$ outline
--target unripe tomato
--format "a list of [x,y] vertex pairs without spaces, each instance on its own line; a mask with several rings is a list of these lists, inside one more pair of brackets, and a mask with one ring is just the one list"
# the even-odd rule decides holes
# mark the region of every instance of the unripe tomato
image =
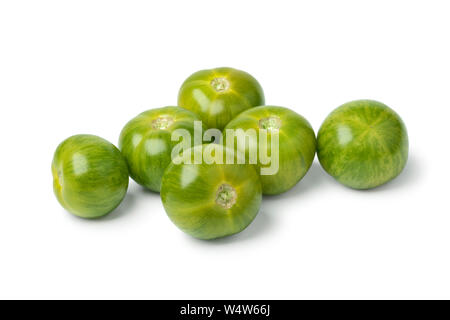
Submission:
[[196,144],[202,144],[201,136],[197,142],[194,138],[194,122],[198,120],[200,135],[203,128],[199,118],[193,113],[180,107],[169,106],[166,107],[148,110],[140,114],[128,122],[123,129],[120,135],[119,142],[119,147],[126,159],[131,177],[139,184],[153,191],[158,192],[160,191],[161,178],[166,167],[170,164],[173,147],[180,142],[172,139],[172,134],[177,130],[185,130],[192,139],[188,142],[188,147],[192,147]]
[[102,138],[92,135],[75,135],[63,141],[56,149],[52,163],[53,185],[55,195],[62,206],[73,214],[85,218],[96,218],[107,214],[117,207],[126,195],[129,179],[127,167],[124,157],[114,145]]
[[178,97],[178,105],[194,112],[201,118],[208,128],[215,128],[222,130],[228,122],[244,110],[264,104],[264,96],[262,88],[256,79],[246,72],[231,68],[215,68],[217,69],[202,70],[195,73],[188,77],[181,86]]
[[[162,179],[161,196],[164,207],[169,217],[176,226],[191,236],[201,239],[212,239],[227,236],[240,232],[250,224],[258,213],[262,199],[260,178],[254,165],[246,164],[238,164],[236,156],[233,152],[233,163],[225,164],[226,153],[230,151],[218,144],[209,144],[207,145],[200,145],[184,152],[180,158],[169,165]],[[211,154],[222,159],[221,163],[205,160],[205,155]],[[202,160],[196,162],[197,158]]]
[[316,142],[314,131],[308,121],[300,115],[287,108],[274,106],[261,106],[244,111],[232,120],[224,129],[222,143],[230,148],[234,148],[244,154],[248,162],[255,162],[260,169],[263,192],[265,194],[277,194],[287,191],[300,181],[309,169],[315,156]]
[[318,158],[324,170],[341,183],[349,187],[357,189],[369,189],[383,184],[393,179],[400,174],[406,164],[408,156],[408,137],[405,125],[399,115],[387,106],[379,102],[371,100],[357,100],[345,104],[337,108],[325,119],[318,133]]

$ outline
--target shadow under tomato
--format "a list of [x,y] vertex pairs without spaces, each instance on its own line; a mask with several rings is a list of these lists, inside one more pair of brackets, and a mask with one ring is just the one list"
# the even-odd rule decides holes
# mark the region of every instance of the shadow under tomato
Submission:
[[187,235],[185,236],[195,243],[203,245],[226,245],[234,243],[240,243],[243,241],[252,240],[257,238],[260,236],[267,236],[267,233],[271,227],[272,228],[274,224],[269,214],[265,211],[261,210],[250,225],[245,229],[239,233],[226,237],[216,239],[208,240],[202,240],[191,237]]
[[138,190],[136,190],[140,193],[147,195],[158,197],[160,197],[160,193],[155,191],[153,191],[149,189],[139,185],[137,185]]
[[98,219],[92,220],[95,221],[111,221],[126,215],[134,211],[131,209],[135,206],[136,202],[136,195],[130,192],[128,192],[121,204],[113,211],[107,215]]
[[375,188],[366,190],[356,190],[354,191],[371,192],[385,192],[401,188],[405,188],[414,184],[419,180],[422,173],[421,161],[414,155],[409,155],[409,157],[405,167],[401,173],[395,178],[387,183]]
[[325,185],[329,183],[329,180],[333,180],[321,167],[318,161],[314,161],[305,176],[291,189],[281,194],[277,195],[266,195],[263,197],[263,201],[275,201],[303,197],[307,194],[321,188]]
[[91,223],[101,223],[101,222],[114,220],[125,215],[130,212],[135,205],[136,201],[136,197],[133,193],[128,193],[118,207],[108,214],[104,216],[96,218],[85,218],[74,215],[65,210],[63,211],[66,213],[72,218],[82,222]]
[[390,191],[396,189],[404,188],[413,184],[418,181],[422,173],[421,161],[415,155],[410,155],[407,163],[403,171],[397,177],[385,184],[372,189],[362,190],[352,189],[341,184],[325,172],[318,161],[314,161],[310,169],[303,179],[295,186],[290,190],[279,195],[266,195],[263,200],[268,202],[288,199],[293,198],[304,197],[309,193],[321,188],[321,193],[327,186],[331,187],[344,188],[344,189],[356,192],[379,192]]
[[138,195],[141,194],[147,197],[155,197],[159,198],[160,194],[145,188],[130,180],[130,185],[126,196],[120,205],[114,211],[102,218],[98,219],[99,220],[107,221],[108,220],[113,220],[129,214],[133,212],[133,208],[135,207],[137,202],[137,198],[142,198]]
[[110,221],[125,217],[135,212],[134,208],[135,208],[137,204],[142,198],[141,194],[146,197],[159,197],[159,193],[153,192],[140,186],[133,181],[130,180],[129,188],[125,197],[118,207],[108,214],[102,217],[91,219],[82,218],[68,213],[75,219],[92,223],[98,222],[99,223]]

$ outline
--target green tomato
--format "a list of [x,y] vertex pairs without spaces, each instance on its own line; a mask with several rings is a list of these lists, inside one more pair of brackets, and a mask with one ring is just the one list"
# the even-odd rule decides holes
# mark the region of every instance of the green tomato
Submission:
[[[256,163],[260,169],[263,193],[271,195],[282,193],[290,189],[302,179],[309,169],[315,156],[316,142],[314,131],[308,121],[300,115],[287,108],[274,106],[260,106],[243,112],[231,121],[225,128],[221,143],[230,148],[234,148],[246,155],[246,161],[250,163]],[[245,134],[243,136],[238,128],[244,130]],[[278,135],[278,143],[275,139]]]
[[246,72],[230,68],[218,68],[214,69],[199,71],[193,74],[185,80],[180,89],[178,97],[178,105],[194,112],[199,115],[208,128],[215,128],[222,130],[228,122],[241,112],[252,107],[264,104],[264,96],[262,88],[255,78]]
[[169,217],[176,226],[191,236],[201,239],[212,239],[227,236],[240,232],[248,226],[258,213],[262,198],[260,181],[255,166],[248,164],[238,164],[235,154],[233,164],[227,164],[210,161],[194,161],[198,156],[200,160],[206,155],[213,154],[223,160],[228,150],[219,144],[208,144],[210,145],[197,146],[183,153],[178,159],[183,161],[173,163],[169,165],[162,179],[161,196],[164,207]]
[[99,137],[92,135],[75,135],[62,142],[56,149],[52,163],[53,185],[55,195],[62,206],[74,215],[85,218],[97,218],[105,215],[115,209],[125,197],[128,186],[129,178],[126,162],[119,150],[111,143]]
[[184,130],[189,133],[190,141],[187,141],[186,149],[202,142],[201,135],[198,139],[194,139],[194,121],[198,121],[201,131],[205,128],[200,124],[201,120],[194,113],[179,107],[170,106],[146,111],[129,121],[122,130],[119,140],[119,148],[126,159],[131,177],[139,184],[155,192],[160,192],[161,179],[164,171],[171,161],[171,155],[173,148],[180,142],[176,141],[172,141],[172,133],[176,130]]
[[368,100],[359,100],[344,104],[336,109],[325,119],[318,133],[318,158],[323,168],[339,182],[349,187],[357,189],[367,189],[376,187],[385,183],[398,176],[405,166],[408,155],[408,138],[405,126],[398,114],[388,107],[380,102]]

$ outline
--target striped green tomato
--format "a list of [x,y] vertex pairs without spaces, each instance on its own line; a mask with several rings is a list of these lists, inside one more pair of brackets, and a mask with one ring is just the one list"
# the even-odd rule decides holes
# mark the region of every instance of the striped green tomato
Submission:
[[161,179],[164,171],[171,161],[171,155],[173,147],[179,143],[179,141],[172,141],[172,133],[176,130],[185,130],[191,139],[188,143],[187,148],[202,143],[201,136],[200,139],[194,139],[194,121],[199,121],[200,126],[198,130],[202,131],[204,127],[200,124],[200,120],[194,113],[179,107],[170,106],[166,107],[148,110],[140,114],[128,122],[123,129],[120,135],[119,142],[119,147],[127,162],[131,178],[139,184],[155,192],[160,192]]
[[[282,193],[290,189],[300,181],[309,169],[315,156],[316,142],[314,131],[308,121],[300,115],[287,108],[274,106],[261,106],[244,111],[232,120],[224,129],[222,143],[230,148],[234,148],[247,156],[245,160],[251,163],[256,161],[261,173],[262,189],[264,194],[272,195]],[[275,142],[278,135],[278,143]],[[268,159],[263,158],[268,155]]]
[[406,128],[400,116],[387,106],[379,102],[370,100],[357,100],[345,104],[337,108],[325,119],[318,133],[318,158],[323,168],[339,182],[349,187],[357,189],[368,189],[376,187],[390,181],[400,174],[406,164],[408,156],[408,137]]
[[264,96],[262,88],[256,79],[246,72],[231,68],[215,68],[217,69],[202,70],[195,73],[188,77],[181,86],[178,97],[178,105],[194,112],[199,115],[208,128],[215,128],[222,130],[228,122],[241,112],[252,107],[264,104]]
[[[234,154],[233,164],[225,164],[206,160],[205,155],[213,155],[223,160],[229,150],[218,144],[209,144],[195,147],[183,153],[178,159],[168,166],[162,179],[161,196],[164,207],[169,217],[176,226],[189,235],[201,239],[214,239],[238,233],[247,227],[258,213],[262,199],[260,178],[254,165],[246,164],[238,164]],[[194,161],[198,157],[199,161]]]
[[95,218],[103,216],[110,212],[119,205],[126,194],[129,178],[126,162],[119,150],[111,143],[99,137],[92,135],[75,135],[62,142],[56,149],[52,163],[53,185],[55,195],[62,206],[73,214],[85,218]]

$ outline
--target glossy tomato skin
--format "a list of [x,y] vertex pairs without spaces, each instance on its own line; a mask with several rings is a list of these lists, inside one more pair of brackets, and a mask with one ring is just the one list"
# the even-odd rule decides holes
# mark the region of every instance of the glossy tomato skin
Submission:
[[164,207],[169,217],[176,226],[189,235],[201,239],[213,239],[231,235],[240,232],[250,224],[258,213],[262,199],[260,179],[255,167],[248,164],[219,164],[213,163],[209,164],[204,161],[197,164],[193,161],[194,157],[203,153],[220,152],[226,154],[226,149],[218,144],[209,144],[195,147],[184,153],[184,159],[192,159],[191,164],[185,163],[173,163],[168,166],[162,179],[161,196]]
[[195,141],[194,136],[194,121],[201,121],[194,113],[179,107],[171,106],[149,110],[142,113],[128,122],[123,129],[120,135],[119,142],[119,148],[126,159],[131,177],[139,184],[155,192],[159,192],[162,176],[165,169],[170,163],[172,150],[180,141],[172,141],[172,133],[176,130],[186,130],[191,138],[190,146],[203,143],[200,141]]
[[55,195],[62,206],[71,213],[83,218],[97,218],[105,215],[117,207],[126,195],[129,179],[126,162],[119,150],[111,143],[99,137],[92,135],[75,135],[62,142],[56,149],[52,163],[53,185]]
[[193,74],[185,80],[180,89],[178,97],[178,105],[194,112],[199,115],[208,128],[215,128],[222,130],[228,122],[241,112],[247,109],[264,104],[264,94],[262,88],[256,79],[246,72],[231,68],[222,68],[202,70]]
[[379,102],[371,100],[357,100],[345,104],[337,108],[325,119],[318,133],[318,157],[323,169],[342,184],[355,189],[368,189],[376,187],[391,180],[401,173],[406,164],[408,156],[408,137],[406,128],[400,116],[387,106]]
[[[273,156],[273,160],[278,155],[279,162],[278,171],[274,174],[261,174],[262,188],[263,194],[274,195],[286,192],[294,186],[302,179],[309,169],[314,159],[316,147],[316,141],[315,134],[310,124],[305,118],[288,108],[276,106],[260,106],[245,111],[232,120],[224,129],[222,139],[222,144],[232,148],[229,141],[231,137],[234,142],[234,148],[242,153],[245,153],[247,161],[249,161],[250,145],[257,146],[257,164],[261,172],[261,168],[268,168],[271,164],[263,164],[260,157],[261,151],[265,154]],[[256,138],[250,137],[249,139],[250,143],[239,143],[237,137],[237,129],[247,130],[253,128],[256,132]],[[267,150],[261,150],[260,142],[261,138],[260,131],[265,131],[267,134]],[[278,147],[273,150],[271,146],[272,136],[278,131],[278,138],[279,142]]]

